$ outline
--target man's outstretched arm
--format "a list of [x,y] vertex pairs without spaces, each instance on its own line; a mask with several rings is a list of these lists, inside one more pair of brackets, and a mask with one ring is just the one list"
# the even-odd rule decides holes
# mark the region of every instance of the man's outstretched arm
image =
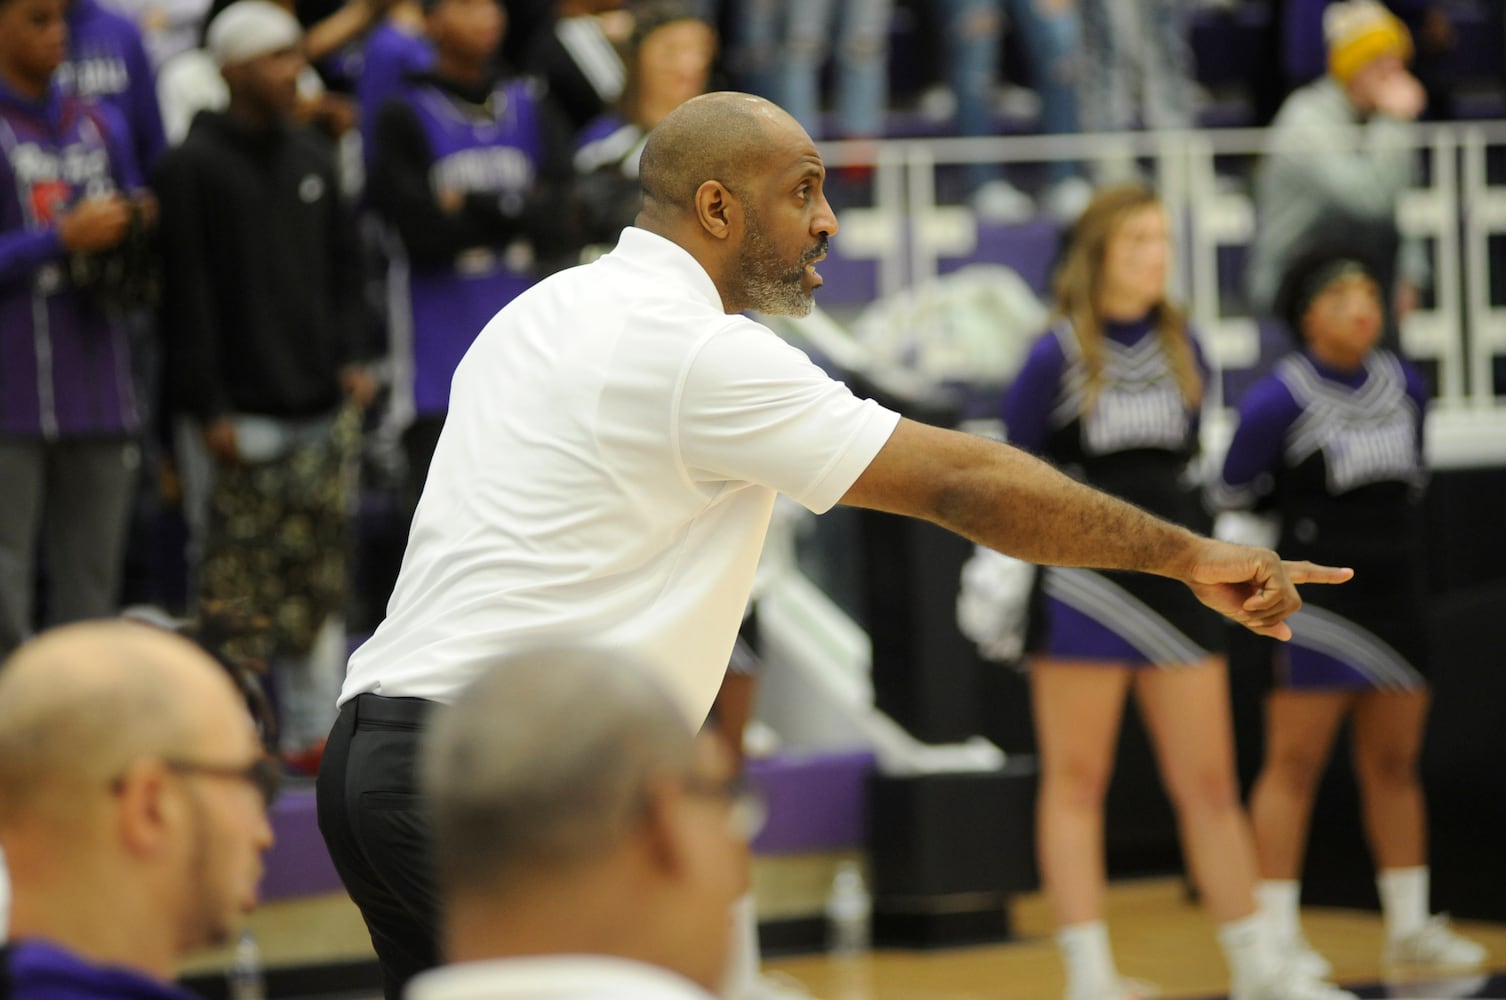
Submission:
[[1301,562],[1283,562],[1272,551],[1215,541],[1158,518],[1102,492],[1079,483],[1020,450],[987,439],[902,419],[887,443],[841,501],[845,504],[926,519],[980,544],[1035,563],[1140,571],[1178,579],[1188,585],[1203,603],[1256,632],[1285,640],[1291,635],[1283,620],[1301,606],[1294,583],[1343,583],[1353,572]]

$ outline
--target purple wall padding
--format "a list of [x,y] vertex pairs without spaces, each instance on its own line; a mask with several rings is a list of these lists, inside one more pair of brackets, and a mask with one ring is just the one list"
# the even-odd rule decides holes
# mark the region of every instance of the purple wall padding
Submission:
[[[768,821],[753,843],[754,852],[764,855],[788,854],[858,847],[864,842],[867,778],[874,767],[874,756],[867,751],[813,753],[750,761],[747,766],[748,781],[762,793],[768,806]],[[271,817],[276,842],[264,857],[265,873],[261,888],[262,900],[292,898],[342,890],[342,887],[317,828],[314,790],[310,788],[291,789],[278,799]]]
[[790,854],[856,847],[864,844],[866,815],[866,782],[876,763],[871,752],[861,751],[811,753],[748,761],[747,780],[763,794],[768,807],[768,821],[751,846],[760,855]]
[[275,843],[264,857],[265,872],[260,892],[263,901],[339,891],[342,887],[317,826],[314,790],[308,788],[287,790],[275,803],[271,817]]

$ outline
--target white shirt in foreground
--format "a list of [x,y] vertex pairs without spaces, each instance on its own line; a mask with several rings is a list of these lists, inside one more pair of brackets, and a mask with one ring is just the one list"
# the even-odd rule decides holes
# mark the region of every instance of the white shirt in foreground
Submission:
[[480,961],[442,967],[424,973],[412,980],[405,992],[405,1000],[711,1000],[711,995],[686,979],[658,967],[622,959],[601,956],[563,955],[557,956]]
[[612,254],[542,281],[494,316],[462,361],[453,379],[449,415],[431,466],[386,619],[352,658],[341,702],[365,692],[448,701],[487,664],[505,654],[547,643],[589,644],[620,651],[667,671],[666,680],[693,726],[701,724],[718,690],[750,590],[775,495],[783,492],[818,514],[834,506],[863,472],[897,426],[898,414],[858,398],[766,328],[743,316],[725,314],[712,279],[684,249],[654,234],[630,227]]

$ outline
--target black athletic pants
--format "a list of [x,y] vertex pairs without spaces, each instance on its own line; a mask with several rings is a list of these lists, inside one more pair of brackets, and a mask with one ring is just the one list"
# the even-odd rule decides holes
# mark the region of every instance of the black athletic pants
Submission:
[[425,700],[364,694],[343,705],[328,740],[317,781],[318,825],[340,878],[365,919],[379,961],[386,1000],[398,1000],[406,983],[415,975],[438,964],[436,894],[431,867],[431,837],[427,816],[421,807],[417,776],[419,738],[426,717],[437,705]]

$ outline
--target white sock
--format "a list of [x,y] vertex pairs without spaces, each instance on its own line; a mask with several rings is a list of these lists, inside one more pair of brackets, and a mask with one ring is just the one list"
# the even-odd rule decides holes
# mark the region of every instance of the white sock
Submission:
[[1264,879],[1257,884],[1256,893],[1259,909],[1277,945],[1295,941],[1300,935],[1300,881],[1287,879]]
[[753,893],[749,892],[734,904],[732,911],[731,928],[731,945],[721,995],[726,1000],[737,1000],[749,993],[756,983],[761,963],[761,957],[757,932],[757,917]]
[[1087,992],[1117,983],[1119,976],[1114,961],[1105,923],[1102,919],[1075,924],[1059,929],[1056,938],[1066,969],[1068,983],[1067,996],[1075,996],[1080,991]]
[[1262,912],[1258,911],[1250,916],[1219,925],[1217,936],[1224,953],[1233,983],[1240,985],[1258,982],[1270,974],[1274,965],[1267,923]]
[[1430,868],[1425,866],[1384,869],[1377,876],[1377,884],[1382,905],[1387,936],[1393,940],[1403,937],[1421,928],[1427,921],[1430,910]]

